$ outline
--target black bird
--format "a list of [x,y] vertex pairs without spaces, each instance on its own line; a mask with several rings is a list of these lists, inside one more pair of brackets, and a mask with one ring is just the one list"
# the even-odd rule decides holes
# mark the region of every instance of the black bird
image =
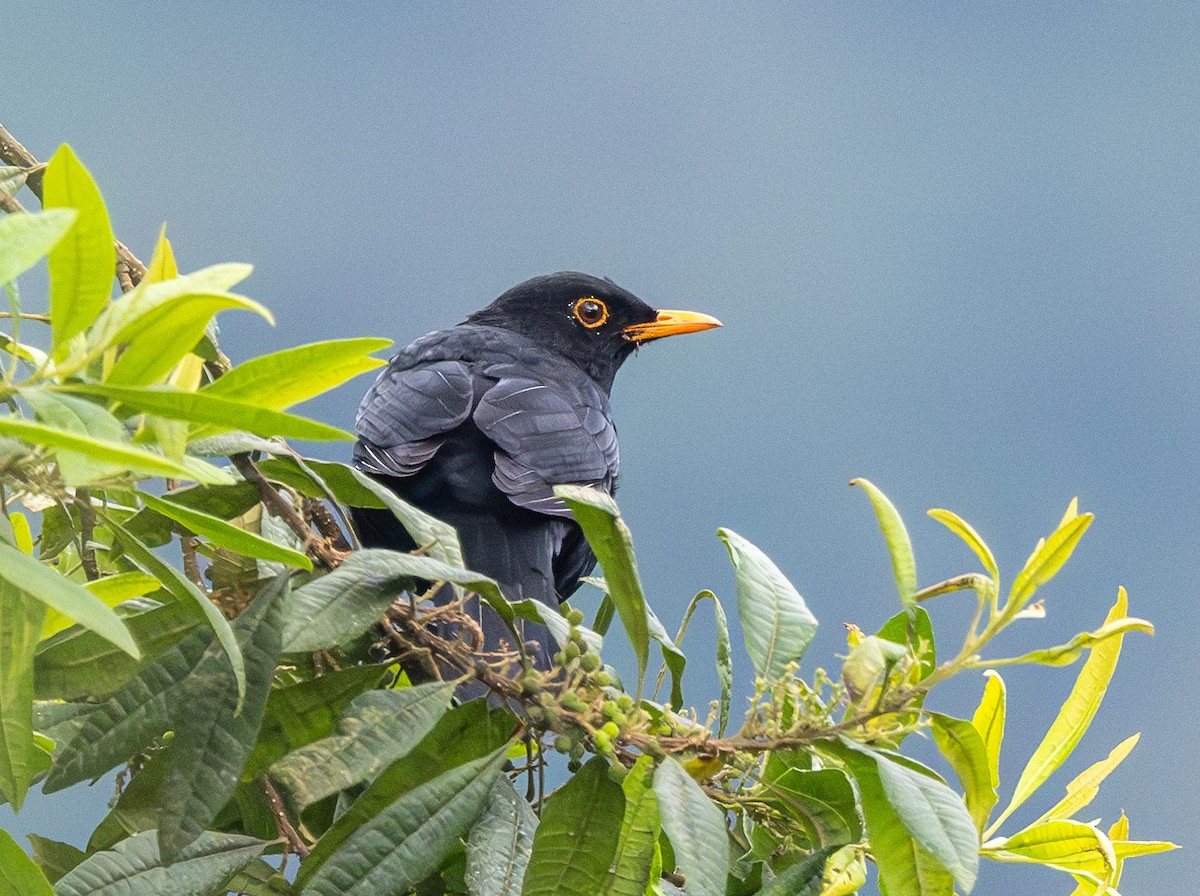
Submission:
[[[597,561],[569,511],[552,493],[554,484],[588,484],[612,493],[616,487],[619,463],[617,437],[609,409],[609,395],[617,369],[640,345],[654,339],[721,326],[717,319],[695,312],[658,311],[610,281],[579,273],[559,272],[522,282],[458,325],[420,337],[396,354],[363,398],[356,419],[355,466],[385,484],[404,499],[457,528],[467,567],[494,578],[511,601],[531,598],[554,607],[572,594]],[[353,516],[364,546],[411,550],[415,542],[387,511],[356,508]],[[489,607],[475,605],[488,652],[498,650],[512,635]],[[525,622],[523,638],[539,645],[534,661],[546,668],[550,650],[546,629]]]

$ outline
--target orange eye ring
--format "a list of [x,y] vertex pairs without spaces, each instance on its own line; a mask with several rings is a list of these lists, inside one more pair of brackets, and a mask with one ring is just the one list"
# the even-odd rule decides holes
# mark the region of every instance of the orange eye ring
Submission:
[[588,329],[595,329],[603,325],[608,320],[608,309],[604,302],[591,296],[585,296],[576,301],[572,308],[572,315],[581,325]]

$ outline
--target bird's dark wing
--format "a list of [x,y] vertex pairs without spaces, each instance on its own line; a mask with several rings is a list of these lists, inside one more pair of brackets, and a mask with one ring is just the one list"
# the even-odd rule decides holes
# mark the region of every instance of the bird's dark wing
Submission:
[[552,485],[567,483],[594,484],[611,493],[618,475],[619,457],[616,434],[608,410],[606,396],[585,376],[547,376],[545,371],[529,370],[515,364],[492,364],[483,373],[496,381],[482,396],[472,418],[478,427],[497,447],[492,481],[517,505],[547,515],[569,517],[571,512],[553,494]]
[[474,401],[475,385],[468,363],[456,360],[440,360],[405,368],[395,363],[376,381],[364,398],[359,409],[356,426],[360,438],[355,450],[355,465],[369,474],[403,477],[411,476],[426,465],[442,445],[447,434],[468,419]]

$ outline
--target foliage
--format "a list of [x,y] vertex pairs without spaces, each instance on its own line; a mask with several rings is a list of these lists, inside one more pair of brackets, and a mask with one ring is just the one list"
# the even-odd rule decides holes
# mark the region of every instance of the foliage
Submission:
[[[862,480],[893,560],[900,611],[873,635],[852,629],[840,673],[797,674],[818,618],[770,559],[738,533],[719,532],[734,564],[738,618],[757,680],[741,727],[731,736],[732,657],[723,607],[710,591],[693,600],[674,639],[651,610],[639,580],[629,532],[611,498],[583,487],[560,487],[602,561],[608,597],[590,630],[579,611],[507,603],[493,581],[464,569],[454,533],[342,465],[299,457],[282,439],[345,439],[351,436],[288,409],[377,365],[381,340],[324,341],[229,366],[212,337],[218,311],[269,312],[232,290],[250,268],[224,264],[180,275],[164,234],[141,280],[113,299],[114,241],[103,202],[84,166],[63,146],[45,169],[45,211],[0,217],[0,277],[11,303],[0,392],[7,407],[0,428],[0,793],[18,811],[32,785],[52,791],[120,769],[121,792],[84,849],[35,837],[32,859],[0,831],[0,893],[381,894],[389,893],[552,894],[849,894],[863,887],[871,861],[888,896],[940,896],[972,890],[982,859],[1039,864],[1071,875],[1080,894],[1116,894],[1125,859],[1174,847],[1167,842],[1131,840],[1124,815],[1107,828],[1078,816],[1135,743],[1135,734],[1069,784],[1065,796],[1022,830],[1000,829],[1074,751],[1099,706],[1127,632],[1152,628],[1128,613],[1123,589],[1100,628],[1023,656],[983,658],[993,639],[1016,619],[1038,615],[1037,592],[1060,570],[1092,520],[1072,502],[1061,522],[1035,549],[1005,594],[993,555],[970,525],[945,509],[930,511],[976,555],[984,569],[920,589],[905,525],[882,491]],[[538,670],[514,656],[485,658],[427,628],[425,595],[443,583],[483,597],[506,618],[542,618],[561,641],[551,670]],[[1065,666],[1088,654],[1073,690],[998,814],[1000,754],[1008,709],[1000,666],[1019,663]],[[717,617],[720,694],[706,720],[683,706],[681,637],[694,609],[711,600]],[[355,550],[343,506],[389,507],[423,547],[416,554]],[[977,605],[959,649],[939,662],[928,600],[965,589]],[[481,680],[493,697],[455,704],[456,680],[413,685],[385,647],[402,649],[414,670],[422,657]],[[950,677],[983,672],[981,702],[970,720],[926,709],[929,692]],[[633,646],[638,675],[625,689],[601,658],[604,634],[616,617]],[[50,316],[23,312],[14,279],[48,255]],[[903,753],[907,736],[928,729],[953,779]],[[645,695],[644,677],[656,643],[673,683],[666,703]],[[556,752],[567,755],[565,783],[546,794],[544,769]],[[21,329],[49,322],[48,339],[28,339]]]

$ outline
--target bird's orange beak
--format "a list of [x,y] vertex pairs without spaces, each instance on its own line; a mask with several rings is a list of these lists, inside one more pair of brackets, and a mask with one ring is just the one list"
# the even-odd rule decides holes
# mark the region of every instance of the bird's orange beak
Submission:
[[625,339],[639,343],[668,336],[701,331],[722,326],[721,322],[712,316],[696,312],[675,310],[659,310],[654,321],[630,325],[624,329]]

